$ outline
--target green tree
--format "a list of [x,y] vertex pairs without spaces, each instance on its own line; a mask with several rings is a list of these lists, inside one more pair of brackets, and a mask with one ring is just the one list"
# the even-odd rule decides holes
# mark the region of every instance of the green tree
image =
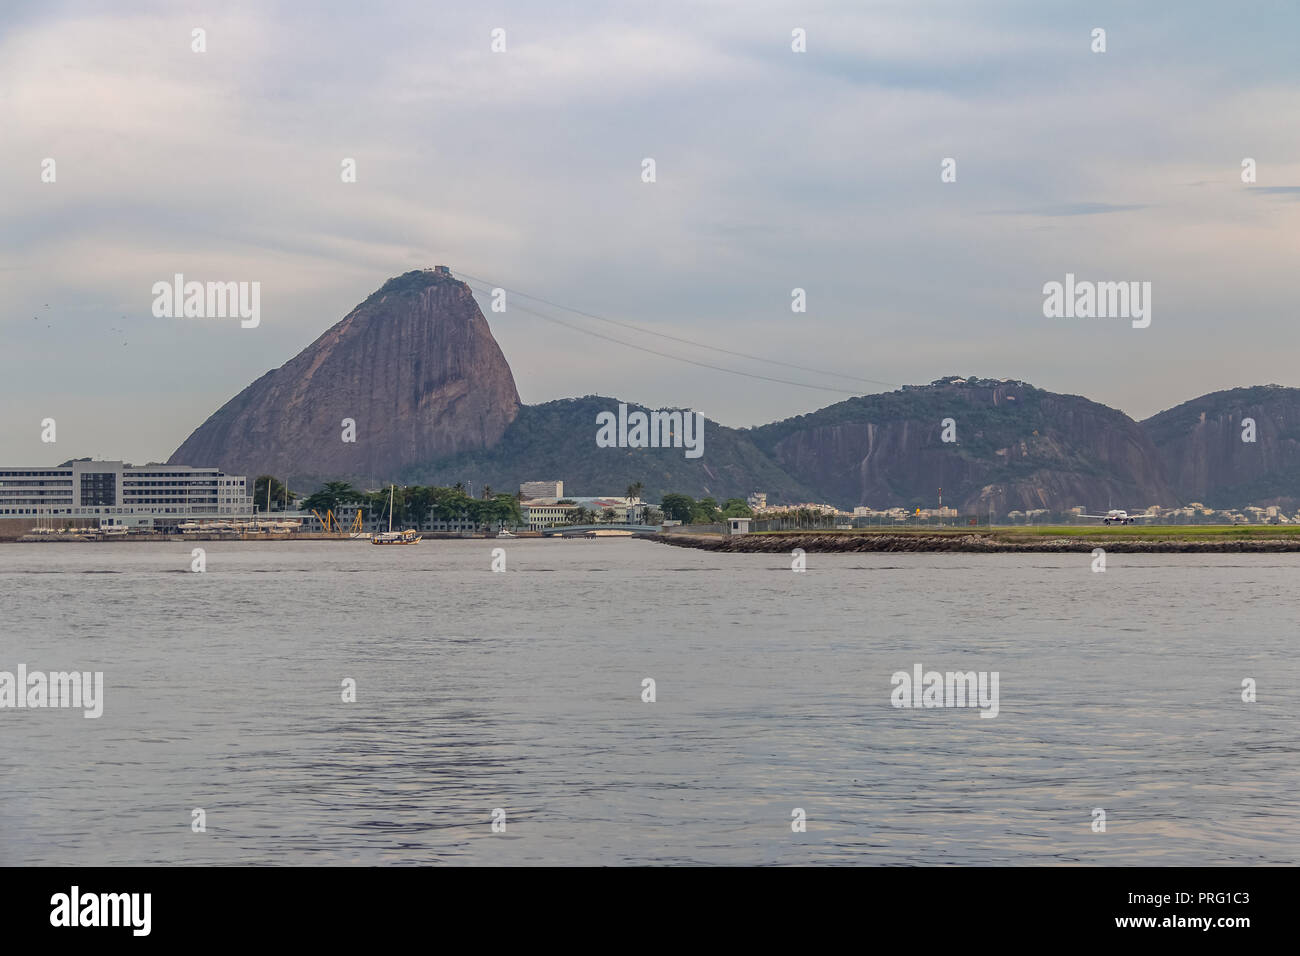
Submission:
[[346,482],[332,481],[326,483],[321,489],[304,499],[301,506],[305,510],[315,510],[323,513],[327,511],[334,511],[337,517],[340,506],[345,503],[356,501],[363,495]]
[[661,508],[666,519],[684,522],[690,522],[696,506],[695,501],[689,496],[677,493],[664,494],[661,504]]
[[471,523],[474,529],[479,530],[486,524],[489,519],[490,503],[479,499],[471,499],[467,498],[465,502],[464,514]]
[[635,523],[634,506],[634,502],[639,500],[644,486],[642,482],[637,481],[630,484],[626,489],[627,511],[627,519],[629,523]]
[[285,485],[269,475],[263,475],[255,477],[253,496],[255,510],[267,511],[268,501],[268,482],[270,489],[270,500],[271,510],[286,510],[289,492]]
[[[389,489],[383,489],[382,491],[378,490],[361,493],[359,503],[367,518],[371,518],[386,522],[389,508]],[[398,523],[394,515],[394,527],[396,528]],[[394,492],[394,501],[396,504],[396,496]]]
[[752,511],[745,500],[733,497],[726,500],[722,507],[722,516],[726,518],[739,517],[753,517]]
[[471,500],[464,492],[463,487],[459,488],[453,486],[449,488],[441,487],[432,489],[432,509],[435,519],[446,522],[453,522],[466,518]]
[[431,512],[433,504],[433,488],[417,486],[404,489],[403,504],[403,519],[405,523],[416,525],[420,524],[427,520]]
[[696,502],[691,515],[692,522],[704,524],[718,522],[721,518],[721,514],[718,508],[716,500],[711,497],[705,497]]
[[600,521],[603,523],[614,523],[617,519],[617,513],[611,508],[604,508],[600,514]]
[[522,513],[517,496],[506,493],[502,494],[495,494],[492,502],[493,508],[492,519],[499,526],[517,527],[523,523]]

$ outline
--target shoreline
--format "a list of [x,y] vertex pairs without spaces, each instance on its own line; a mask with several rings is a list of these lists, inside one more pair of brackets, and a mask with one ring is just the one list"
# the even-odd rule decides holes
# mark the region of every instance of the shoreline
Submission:
[[735,536],[662,533],[648,536],[650,540],[666,545],[727,553],[789,553],[797,547],[809,553],[1090,553],[1098,547],[1110,553],[1300,553],[1300,535],[1261,537],[1246,535],[1213,538],[1171,534],[1163,537],[1111,536],[1104,534],[1031,536],[1009,531],[943,533],[913,532],[792,532],[747,534]]
[[[288,541],[359,542],[369,543],[372,534],[366,533],[354,538],[349,533],[274,533],[252,534],[191,532],[180,534],[155,533],[122,535],[90,534],[83,535],[61,534],[30,534],[14,537],[0,537],[0,543],[36,544],[55,543],[103,543],[126,542],[132,543],[225,542],[284,542]],[[419,532],[425,540],[498,540],[494,533]],[[513,534],[516,539],[529,539],[542,536],[531,532]]]

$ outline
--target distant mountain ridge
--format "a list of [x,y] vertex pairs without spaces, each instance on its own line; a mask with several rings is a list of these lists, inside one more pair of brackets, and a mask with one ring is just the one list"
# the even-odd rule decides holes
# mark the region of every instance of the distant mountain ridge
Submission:
[[[743,497],[757,486],[784,500],[807,500],[817,492],[788,473],[755,445],[748,430],[730,428],[706,419],[703,457],[691,459],[679,448],[596,448],[597,414],[618,409],[620,399],[590,395],[524,407],[496,446],[477,452],[456,455],[404,470],[399,477],[407,483],[445,485],[467,480],[485,483],[497,490],[515,491],[522,482],[542,477],[561,478],[570,494],[621,494],[633,481],[642,481],[647,499],[675,490],[696,496]],[[651,411],[651,407],[627,403],[629,411]]]
[[[1155,449],[1140,427],[1123,413],[1081,397],[1051,393],[1022,382],[964,379],[953,376],[925,386],[854,398],[812,413],[754,429],[754,441],[794,477],[819,489],[830,501],[881,506],[934,507],[941,487],[945,503],[965,513],[1038,509],[1058,510],[1075,505],[1101,507],[1111,500],[1135,505],[1170,501],[1174,497],[1156,461]],[[944,420],[951,419],[950,442],[944,441]]]
[[[459,480],[510,492],[525,480],[561,477],[572,494],[618,494],[638,480],[648,501],[670,491],[722,499],[765,490],[771,502],[824,501],[842,507],[935,507],[941,488],[944,503],[967,513],[1037,509],[1173,506],[1199,501],[1215,507],[1300,503],[1300,389],[1261,385],[1204,395],[1138,423],[1123,413],[1080,396],[1052,393],[1024,382],[950,376],[925,385],[848,399],[807,414],[754,428],[734,429],[707,420],[703,458],[689,459],[680,448],[597,448],[597,414],[617,409],[621,399],[591,395],[525,406],[519,400],[512,373],[468,287],[442,269],[413,271],[390,280],[291,361],[260,378],[211,416],[172,454],[170,462],[218,466],[230,473],[283,475],[297,488],[333,478],[376,486],[389,481],[451,485]],[[1241,442],[1241,419],[1256,421],[1256,442]],[[344,418],[356,422],[356,442],[340,440]]]
[[[1273,385],[1228,389],[1200,396],[1146,419],[1141,425],[1155,445],[1163,470],[1174,489],[1183,499],[1221,508],[1274,504],[1289,508],[1300,506],[1300,389]],[[1254,441],[1242,440],[1249,436],[1248,421],[1253,423]]]

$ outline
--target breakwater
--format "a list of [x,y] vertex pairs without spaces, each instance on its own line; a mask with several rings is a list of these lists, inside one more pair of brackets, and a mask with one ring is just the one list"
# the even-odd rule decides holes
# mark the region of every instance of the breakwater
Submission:
[[691,535],[664,533],[648,536],[653,540],[669,545],[730,553],[788,553],[799,547],[808,553],[928,552],[977,553],[1063,553],[1090,552],[1097,547],[1115,553],[1273,553],[1300,552],[1300,538],[1290,536],[1225,538],[1180,537],[1176,532],[1167,537],[1108,537],[1101,535],[1022,537],[997,532],[932,534],[920,533],[835,533],[716,535]]

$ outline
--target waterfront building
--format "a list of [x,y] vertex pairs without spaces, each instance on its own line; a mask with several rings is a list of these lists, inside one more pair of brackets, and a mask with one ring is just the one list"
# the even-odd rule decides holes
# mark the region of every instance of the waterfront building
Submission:
[[579,506],[575,504],[560,504],[552,499],[536,499],[522,502],[520,506],[524,523],[531,530],[541,530],[551,527],[569,524],[569,514]]
[[161,464],[135,466],[119,461],[86,461],[55,467],[36,466],[0,468],[0,527],[23,534],[35,527],[105,527],[168,530],[185,521],[223,521],[246,520],[253,516],[253,501],[244,476],[227,475],[216,468]]
[[639,523],[643,518],[646,505],[638,499],[629,502],[628,498],[602,497],[585,497],[571,496],[562,503],[552,496],[522,501],[520,506],[525,524],[532,530],[540,530],[570,523],[570,513],[581,506],[597,515],[595,523],[603,523],[603,513],[607,510],[614,511],[614,523]]

